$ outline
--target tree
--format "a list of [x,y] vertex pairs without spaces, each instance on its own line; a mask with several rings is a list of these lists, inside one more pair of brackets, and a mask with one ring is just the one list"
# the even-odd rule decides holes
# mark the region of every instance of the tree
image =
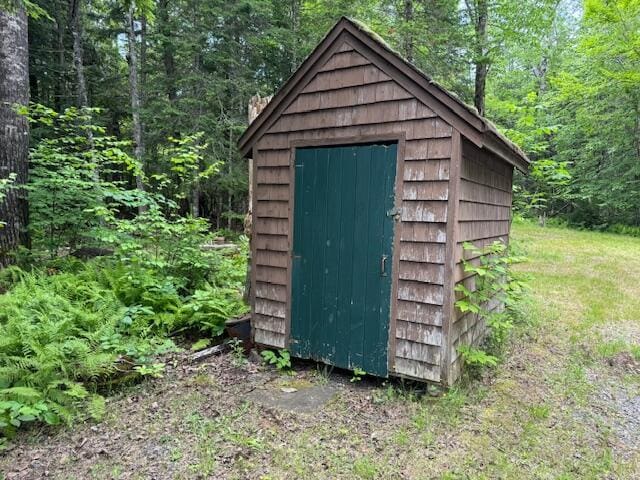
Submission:
[[[151,17],[151,3],[146,0],[140,1],[129,0],[124,4],[127,8],[126,15],[126,29],[128,44],[129,81],[134,150],[134,155],[140,167],[140,173],[135,176],[137,190],[144,191],[145,187],[142,173],[144,172],[145,140],[143,134],[143,125],[141,117],[141,93],[138,79],[138,75],[140,68],[136,43],[136,24],[135,17],[138,13],[144,20],[141,25],[145,24],[147,16]],[[143,35],[141,41],[144,45],[145,40]],[[144,206],[140,205],[140,210],[144,211]],[[144,64],[141,68],[145,68]]]
[[473,28],[473,37],[471,50],[472,56],[472,62],[474,69],[474,89],[473,102],[480,115],[485,115],[485,105],[486,83],[490,63],[489,48],[488,26],[489,14],[489,0],[465,0],[466,10],[469,20]]
[[82,0],[69,0],[69,6],[70,26],[73,39],[73,62],[76,75],[77,87],[77,105],[80,107],[89,107],[86,79],[84,71],[84,58],[82,38],[82,29],[81,14]]
[[29,144],[27,120],[15,111],[16,105],[26,105],[29,100],[28,27],[26,10],[22,4],[13,7],[0,7],[0,72],[0,179],[15,178],[15,185],[4,193],[4,197],[0,202],[0,222],[5,223],[0,229],[0,266],[6,266],[10,261],[9,252],[20,245],[29,245],[27,230],[28,214],[27,194],[23,186],[27,182],[28,162],[28,148]]

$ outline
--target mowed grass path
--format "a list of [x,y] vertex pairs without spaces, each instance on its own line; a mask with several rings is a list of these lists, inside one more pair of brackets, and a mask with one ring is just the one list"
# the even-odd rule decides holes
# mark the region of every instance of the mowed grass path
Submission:
[[[108,417],[99,425],[80,425],[69,431],[26,435],[18,440],[20,445],[0,459],[0,469],[10,478],[34,478],[95,479],[197,478],[270,479],[640,479],[640,239],[516,223],[513,229],[514,246],[530,259],[516,269],[531,276],[531,290],[522,308],[522,321],[517,327],[501,365],[481,379],[467,380],[440,397],[417,395],[410,385],[371,379],[351,383],[349,374],[329,374],[308,364],[295,363],[294,378],[235,364],[232,355],[223,355],[197,367],[182,367],[180,358],[164,379],[137,386],[109,400]],[[339,393],[324,409],[310,416],[262,407],[248,400],[249,390],[287,386],[299,388],[329,382],[337,386]]]

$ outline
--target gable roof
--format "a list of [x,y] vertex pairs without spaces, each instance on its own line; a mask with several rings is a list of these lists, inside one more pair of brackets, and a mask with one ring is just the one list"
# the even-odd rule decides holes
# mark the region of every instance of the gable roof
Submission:
[[362,24],[346,17],[342,17],[276,94],[259,116],[250,124],[238,141],[239,150],[245,157],[250,156],[253,145],[274,122],[313,77],[317,71],[345,41],[409,92],[433,110],[444,120],[458,130],[468,139],[479,147],[485,148],[526,173],[530,161],[522,150],[497,130],[493,123],[482,116],[473,108],[435,82],[389,47],[382,39]]

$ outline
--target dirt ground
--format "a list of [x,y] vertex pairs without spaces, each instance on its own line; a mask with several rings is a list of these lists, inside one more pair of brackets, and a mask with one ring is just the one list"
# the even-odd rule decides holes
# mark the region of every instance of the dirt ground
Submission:
[[[518,326],[502,365],[481,379],[469,380],[445,393],[408,383],[367,378],[353,382],[349,372],[333,372],[311,363],[295,362],[293,377],[250,362],[242,363],[230,352],[194,365],[186,361],[187,352],[168,357],[166,377],[133,386],[108,398],[106,418],[100,423],[87,423],[60,430],[34,430],[22,433],[0,459],[0,470],[7,479],[315,479],[354,478],[375,479],[640,479],[640,319],[640,287],[632,280],[640,274],[640,240],[520,225],[515,231],[532,261],[519,268],[533,274],[531,300],[523,307],[528,323]],[[308,389],[330,391],[314,405],[298,408],[297,403],[286,401],[287,395],[298,395]]]

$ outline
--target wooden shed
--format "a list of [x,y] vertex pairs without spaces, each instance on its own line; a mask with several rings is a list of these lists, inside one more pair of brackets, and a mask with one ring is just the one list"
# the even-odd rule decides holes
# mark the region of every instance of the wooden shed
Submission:
[[347,369],[359,368],[378,377],[399,376],[451,385],[460,374],[459,345],[479,343],[486,328],[455,309],[455,284],[462,281],[473,284],[461,268],[462,243],[469,241],[481,246],[509,238],[514,167],[526,171],[530,160],[485,119],[403,59],[361,25],[344,17],[338,22],[238,140],[242,154],[253,159],[252,302],[252,329],[255,342],[273,348],[288,348],[294,357],[313,359]]

